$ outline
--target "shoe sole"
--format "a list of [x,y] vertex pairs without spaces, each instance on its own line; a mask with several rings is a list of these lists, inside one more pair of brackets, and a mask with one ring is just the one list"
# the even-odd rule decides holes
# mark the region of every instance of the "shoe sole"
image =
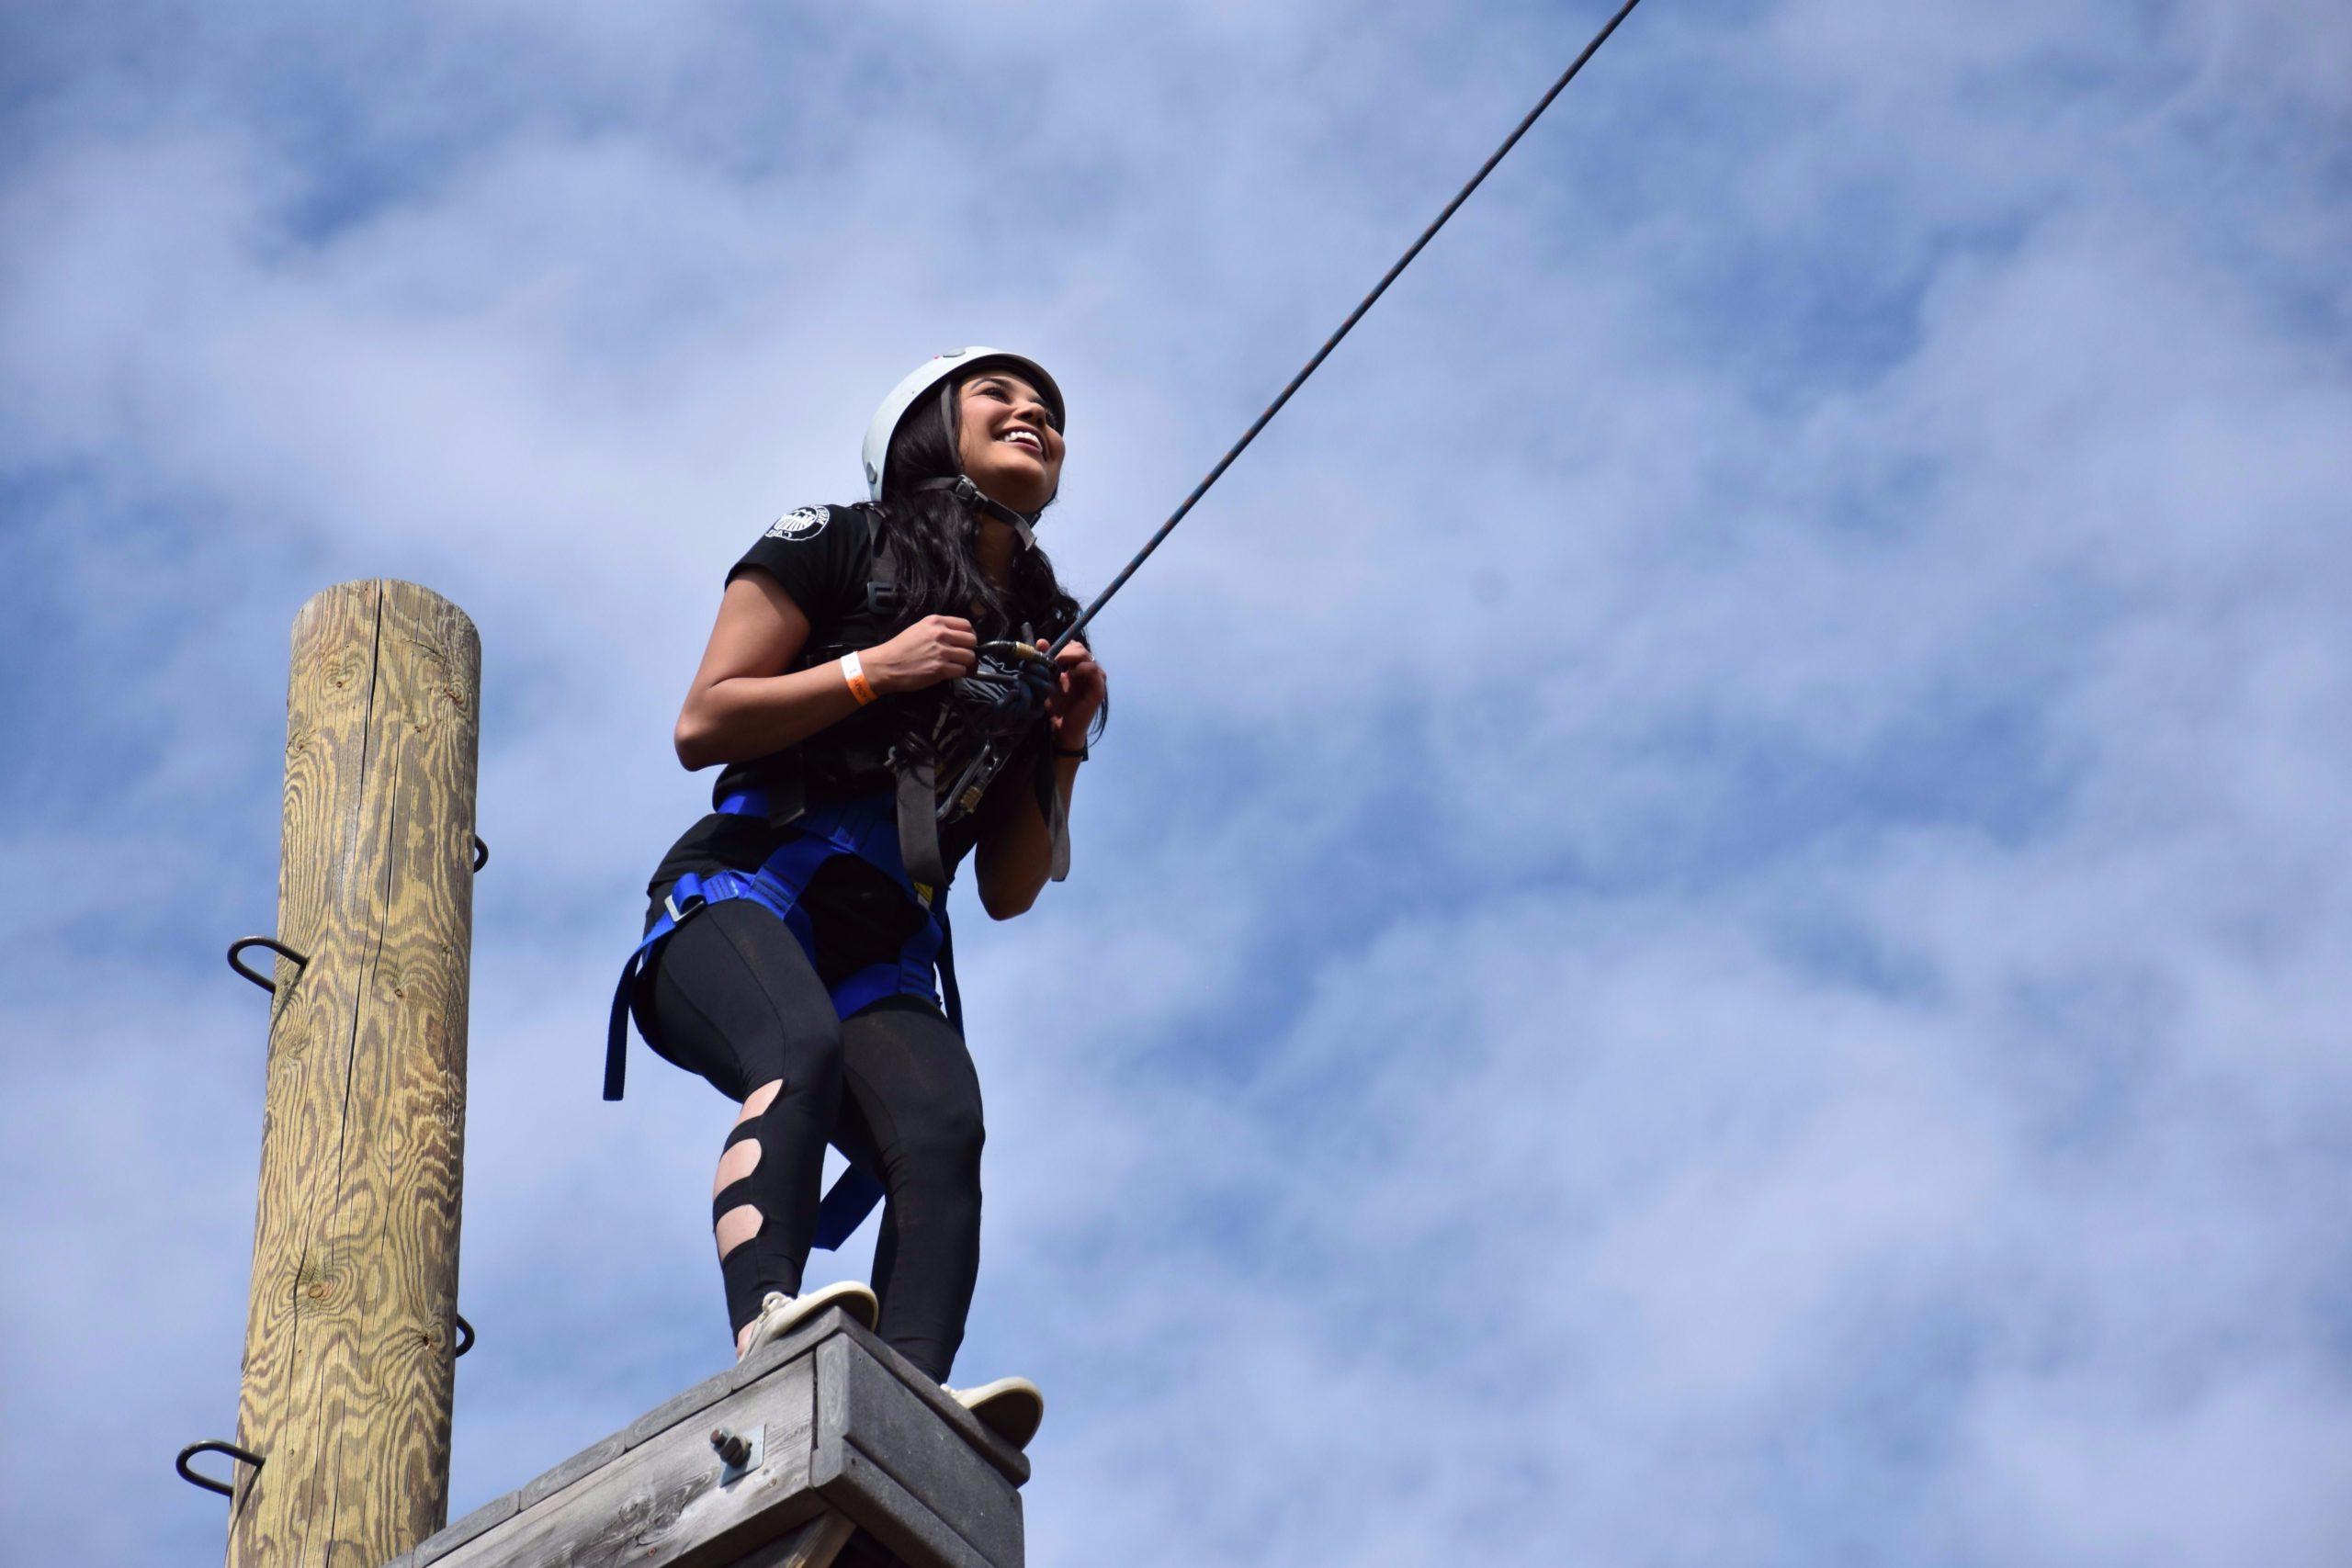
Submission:
[[772,1321],[763,1314],[749,1345],[738,1356],[739,1363],[764,1346],[782,1337],[826,1310],[837,1306],[861,1326],[872,1330],[877,1320],[877,1301],[866,1286],[854,1281],[842,1281],[792,1300]]
[[953,1396],[987,1427],[1017,1449],[1025,1449],[1042,1425],[1045,1405],[1041,1391],[1026,1378],[1012,1377],[1000,1380],[970,1390],[952,1391]]

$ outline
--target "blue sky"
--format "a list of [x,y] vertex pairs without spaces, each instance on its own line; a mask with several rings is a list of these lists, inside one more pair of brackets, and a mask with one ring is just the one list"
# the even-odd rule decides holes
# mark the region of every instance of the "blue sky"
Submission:
[[[1018,923],[965,922],[965,978],[989,1108],[987,1259],[961,1377],[1028,1371],[1052,1401],[1028,1500],[1032,1562],[1973,1566],[2335,1564],[2352,1552],[2351,1009],[2352,430],[2352,18],[2306,0],[1709,4],[1653,0],[1206,502],[1102,626],[1117,713],[1077,806],[1078,873]],[[972,340],[1020,346],[1052,365],[1073,402],[1069,477],[1047,537],[1074,585],[1103,581],[1583,41],[1603,13],[1567,5],[1037,6],[309,7],[253,6],[10,6],[0,48],[0,856],[13,875],[0,1095],[8,1226],[0,1529],[39,1562],[182,1562],[219,1550],[220,1508],[169,1474],[176,1446],[232,1427],[259,1136],[263,1006],[217,955],[273,919],[288,625],[311,592],[350,577],[409,577],[462,604],[484,640],[482,773],[461,1305],[482,1337],[458,1373],[453,1509],[514,1486],[723,1361],[706,1194],[727,1108],[643,1055],[624,1106],[595,1098],[605,987],[635,932],[645,874],[701,798],[665,742],[728,562],[781,510],[854,496],[863,420],[905,367]]]

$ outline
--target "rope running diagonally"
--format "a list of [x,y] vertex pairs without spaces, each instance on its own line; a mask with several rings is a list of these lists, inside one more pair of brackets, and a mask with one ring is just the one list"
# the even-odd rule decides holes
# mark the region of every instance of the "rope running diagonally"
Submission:
[[1535,105],[1320,347],[1123,569],[1054,642],[1048,654],[1057,654],[1070,642],[1136,571],[1314,372],[1529,130],[1638,4],[1640,0],[1626,0]]

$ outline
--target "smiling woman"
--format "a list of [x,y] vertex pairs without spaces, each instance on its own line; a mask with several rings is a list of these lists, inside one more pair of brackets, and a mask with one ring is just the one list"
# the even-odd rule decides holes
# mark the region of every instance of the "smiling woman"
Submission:
[[[1067,814],[1076,774],[1105,707],[1106,678],[1082,643],[1040,652],[1078,614],[1034,534],[1058,485],[1065,447],[1060,389],[1033,360],[973,348],[935,359],[892,389],[865,441],[868,503],[801,508],[780,516],[735,564],[673,739],[689,770],[718,765],[711,812],[685,832],[653,873],[646,930],[616,996],[605,1096],[618,1099],[628,1014],[659,1055],[707,1079],[738,1106],[713,1184],[713,1230],[739,1359],[831,1304],[858,1316],[933,1378],[949,1375],[977,1279],[983,1128],[978,1084],[963,1035],[948,941],[946,888],[959,862],[973,857],[982,906],[997,919],[1020,915],[1069,864]],[[836,1246],[886,1197],[871,1291],[851,1282],[801,1294],[807,1252]],[[957,1395],[1016,1443],[1033,1436],[1044,1407],[1035,1386],[1013,1377]],[[830,1141],[850,1160],[850,1175],[820,1202],[822,1156]],[[993,784],[961,786],[982,756]]]

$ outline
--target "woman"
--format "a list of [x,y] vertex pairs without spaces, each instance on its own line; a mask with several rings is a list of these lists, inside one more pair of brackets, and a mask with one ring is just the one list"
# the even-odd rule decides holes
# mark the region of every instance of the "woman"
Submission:
[[[864,449],[871,504],[799,509],[777,520],[732,569],[710,639],[675,727],[676,753],[690,771],[719,764],[713,810],[677,841],[653,875],[646,940],[623,979],[605,1093],[616,1099],[626,1005],[656,1053],[711,1082],[739,1106],[714,1180],[713,1227],[739,1359],[831,1304],[844,1307],[933,1379],[948,1377],[978,1273],[982,1124],[978,1082],[960,1032],[944,913],[946,882],[970,853],[983,908],[1000,920],[1026,911],[1046,881],[1066,872],[1068,801],[1107,696],[1104,673],[1077,640],[1048,663],[1038,651],[1078,611],[1031,531],[1057,489],[1064,451],[1059,389],[1034,361],[991,349],[968,349],[935,359],[894,388],[869,427]],[[835,1244],[887,1193],[871,1291],[851,1282],[799,1293],[808,1250]],[[1042,1416],[1042,1397],[1025,1379],[1007,1379],[956,1395],[1013,1441],[1025,1444]],[[843,1149],[853,1171],[820,1205],[819,1185],[827,1142]]]

